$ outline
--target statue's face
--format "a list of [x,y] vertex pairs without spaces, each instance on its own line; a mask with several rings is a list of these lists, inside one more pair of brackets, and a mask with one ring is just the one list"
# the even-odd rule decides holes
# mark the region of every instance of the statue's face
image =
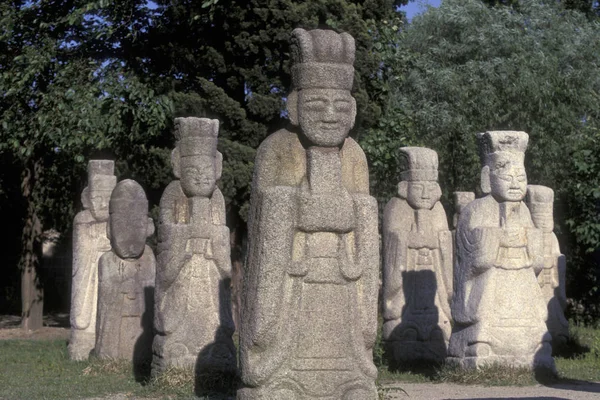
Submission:
[[332,147],[342,144],[344,140],[347,136],[353,124],[355,116],[355,101],[348,90],[330,89],[301,89],[298,94],[298,122],[303,133],[314,145]]
[[441,189],[439,185],[436,181],[409,181],[407,189],[407,201],[410,206],[415,209],[432,209],[434,205],[438,202],[441,196]]
[[90,206],[89,210],[94,218],[98,221],[107,221],[109,216],[109,211],[108,207],[112,190],[90,188],[89,192]]
[[210,197],[216,188],[216,177],[215,158],[208,156],[188,156],[181,158],[181,186],[186,196],[191,197]]
[[130,201],[128,206],[121,207],[110,214],[110,229],[111,245],[116,254],[121,258],[125,259],[138,258],[143,254],[148,230],[147,203],[141,206]]
[[499,157],[495,160],[494,165],[490,165],[490,179],[491,193],[497,201],[502,202],[508,201],[511,202],[518,202],[523,200],[527,191],[527,178],[523,162],[517,157],[511,157],[509,155]]

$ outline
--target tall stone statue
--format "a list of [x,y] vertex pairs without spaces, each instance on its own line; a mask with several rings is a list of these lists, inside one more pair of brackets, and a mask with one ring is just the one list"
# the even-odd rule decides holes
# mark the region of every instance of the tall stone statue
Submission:
[[71,305],[70,317],[71,329],[68,349],[71,360],[86,360],[95,344],[98,289],[98,261],[103,254],[111,249],[109,240],[107,236],[107,222],[109,215],[108,205],[112,191],[116,184],[116,178],[114,174],[114,162],[109,160],[91,160],[88,164],[88,185],[83,191],[81,197],[84,209],[75,216],[73,231],[73,259]]
[[454,274],[455,290],[452,308],[454,325],[449,347],[449,362],[468,368],[494,363],[513,366],[554,368],[551,352],[550,337],[545,323],[547,316],[546,303],[536,277],[542,271],[544,263],[544,251],[543,232],[534,225],[528,208],[524,201],[527,190],[527,178],[524,166],[524,155],[529,138],[525,132],[505,131],[492,131],[478,135],[483,166],[481,174],[481,187],[485,196],[469,203],[461,213],[456,234],[456,241],[458,262]]
[[452,238],[443,206],[440,202],[441,190],[438,181],[438,154],[431,149],[418,147],[405,147],[400,149],[402,170],[397,197],[392,198],[386,205],[383,222],[384,260],[383,279],[384,318],[383,335],[387,348],[395,363],[410,362],[431,362],[440,363],[444,361],[451,332],[450,302],[452,294],[453,249]]
[[547,327],[552,337],[553,346],[555,350],[567,342],[569,335],[569,326],[564,314],[564,310],[567,304],[566,290],[566,257],[561,253],[557,238],[553,231],[554,226],[553,211],[554,193],[552,189],[544,186],[534,185],[528,185],[527,202],[535,226],[543,231],[544,253],[544,266],[542,271],[538,276],[538,281],[545,299],[548,311]]
[[369,195],[368,168],[364,152],[348,134],[354,123],[357,105],[350,93],[353,81],[354,41],[349,34],[323,30],[294,29],[293,34],[293,89],[287,99],[289,117],[292,127],[275,132],[259,146],[255,163],[249,223],[249,250],[243,288],[240,342],[241,371],[244,388],[238,391],[238,399],[375,399],[376,369],[372,361],[372,348],[376,339],[379,253],[376,200]]
[[178,178],[167,186],[160,201],[160,218],[158,228],[158,265],[156,279],[155,306],[155,328],[157,332],[154,340],[152,370],[153,375],[159,374],[168,366],[186,367],[195,366],[197,374],[207,369],[214,371],[234,371],[236,367],[235,348],[232,338],[234,327],[231,313],[230,292],[231,269],[229,231],[225,223],[225,207],[223,195],[216,185],[221,176],[222,168],[222,155],[217,150],[219,121],[202,118],[175,118],[176,145],[171,157],[174,175]]
[[108,235],[113,249],[105,254],[99,260],[99,282],[97,328],[95,352],[100,358],[121,358],[135,361],[134,365],[138,370],[152,359],[154,288],[156,261],[151,248],[145,244],[146,238],[154,233],[154,225],[152,219],[148,217],[148,201],[142,187],[135,181],[128,179],[118,183],[112,193],[109,205]]

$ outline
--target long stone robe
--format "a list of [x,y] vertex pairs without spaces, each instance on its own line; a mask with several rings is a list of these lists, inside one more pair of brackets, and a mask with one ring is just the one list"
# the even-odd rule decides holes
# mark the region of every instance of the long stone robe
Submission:
[[[449,361],[469,368],[491,363],[526,367],[541,366],[555,368],[551,355],[550,338],[545,323],[547,315],[546,305],[536,277],[543,267],[543,247],[542,232],[534,226],[527,206],[522,202],[500,204],[490,195],[468,204],[460,216],[456,236],[457,254],[458,260],[455,271],[455,292],[452,307],[452,315],[455,322],[449,346]],[[511,239],[507,233],[509,229],[519,234]]]
[[112,251],[105,253],[99,261],[99,294],[96,343],[95,352],[100,358],[119,358],[133,360],[137,366],[151,360],[153,334],[154,290],[156,263],[152,250],[146,245],[143,254],[139,259],[131,260],[124,260],[120,258]]
[[368,193],[368,170],[364,154],[354,140],[347,138],[341,150],[331,149],[330,154],[317,149],[313,152],[316,170],[321,162],[323,168],[309,177],[308,150],[303,147],[295,133],[282,130],[273,134],[262,143],[256,156],[249,230],[249,252],[244,276],[240,359],[242,379],[246,387],[238,392],[238,399],[265,399],[270,398],[293,399],[323,398],[340,399],[354,389],[360,389],[374,397],[376,369],[371,361],[377,326],[378,256],[377,203]]
[[89,210],[84,210],[77,214],[74,221],[73,236],[73,262],[71,296],[71,306],[70,315],[71,331],[68,348],[71,359],[78,360],[87,359],[95,344],[96,334],[97,303],[98,295],[98,263],[101,256],[112,248],[107,235],[107,221],[99,222],[94,218]]
[[450,302],[452,295],[453,250],[452,235],[449,231],[445,212],[441,203],[437,202],[431,210],[426,209],[414,210],[405,199],[392,198],[385,207],[383,232],[384,242],[383,293],[383,314],[384,318],[383,337],[386,341],[395,361],[399,363],[417,361],[443,362],[451,332],[451,322]]
[[[152,374],[158,374],[171,365],[181,367],[197,367],[197,369],[236,370],[235,347],[231,338],[234,328],[231,312],[230,291],[231,266],[229,240],[229,231],[225,224],[224,198],[217,187],[210,198],[188,199],[183,192],[179,181],[174,181],[165,190],[161,199],[160,208],[158,258],[155,299],[155,326],[157,333],[154,340]],[[195,201],[198,211],[196,220],[192,221],[190,201]]]

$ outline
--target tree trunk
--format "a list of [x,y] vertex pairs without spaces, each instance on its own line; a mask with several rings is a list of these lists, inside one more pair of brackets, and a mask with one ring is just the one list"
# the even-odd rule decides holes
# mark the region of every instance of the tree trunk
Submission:
[[22,247],[20,263],[21,275],[21,287],[22,313],[21,328],[25,330],[35,330],[43,327],[43,307],[44,293],[40,273],[42,249],[41,237],[42,233],[42,227],[37,213],[35,201],[33,195],[33,189],[39,175],[41,168],[41,161],[28,164],[23,172],[21,186],[23,197],[27,205],[27,212],[22,234]]

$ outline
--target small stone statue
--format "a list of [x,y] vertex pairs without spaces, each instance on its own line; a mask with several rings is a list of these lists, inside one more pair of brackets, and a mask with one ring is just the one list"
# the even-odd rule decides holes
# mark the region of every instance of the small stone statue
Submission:
[[156,263],[154,255],[150,247],[145,244],[146,238],[154,233],[154,225],[152,219],[148,217],[148,202],[143,189],[137,182],[127,179],[118,183],[112,193],[109,205],[108,235],[113,249],[101,257],[99,263],[99,284],[97,330],[95,353],[101,358],[120,358],[134,361],[134,366],[138,369],[151,361],[153,333],[154,286]]
[[225,224],[225,207],[223,195],[216,185],[222,170],[222,155],[217,150],[219,121],[202,118],[175,118],[175,133],[177,144],[171,156],[174,174],[179,179],[170,183],[163,193],[160,204],[160,218],[158,228],[158,266],[156,278],[155,311],[155,328],[157,332],[153,346],[152,374],[157,375],[169,366],[185,367],[196,366],[197,375],[205,370],[231,372],[236,370],[235,348],[232,338],[234,327],[231,313],[230,292],[231,266],[229,236],[229,230]]
[[406,147],[400,149],[403,164],[397,197],[392,198],[385,207],[383,223],[384,258],[383,281],[384,316],[383,337],[394,362],[398,364],[405,362],[425,362],[442,363],[445,359],[447,346],[451,331],[451,314],[449,306],[452,294],[453,249],[452,238],[443,206],[440,202],[441,190],[438,181],[438,154],[431,149],[418,147]]
[[379,253],[377,223],[377,202],[369,195],[368,168],[364,152],[348,135],[356,117],[356,103],[350,92],[353,84],[355,47],[353,38],[347,33],[338,34],[332,31],[295,29],[292,34],[295,46],[292,50],[294,64],[292,68],[293,89],[287,100],[289,118],[293,127],[273,133],[260,146],[256,155],[249,222],[249,251],[243,287],[240,340],[241,373],[244,387],[237,392],[238,400],[277,399],[329,399],[364,400],[377,398],[375,383],[377,371],[372,360],[372,349],[376,338],[379,271]]
[[535,226],[543,231],[544,251],[544,268],[538,276],[538,281],[547,304],[548,313],[547,326],[552,336],[553,347],[554,351],[567,342],[569,335],[569,325],[563,313],[567,303],[565,287],[566,275],[566,261],[565,256],[561,254],[557,238],[553,231],[554,226],[553,211],[554,193],[552,189],[544,186],[534,185],[528,185],[527,202]]
[[448,351],[449,355],[448,362],[466,368],[473,368],[492,363],[504,365],[533,368],[542,367],[554,370],[554,363],[551,354],[551,338],[546,326],[547,312],[546,303],[537,279],[544,266],[544,248],[543,231],[534,225],[528,208],[524,201],[527,191],[527,178],[524,166],[524,155],[529,138],[525,132],[505,131],[494,131],[479,134],[482,161],[481,188],[485,196],[469,203],[461,213],[456,233],[457,262],[454,274],[455,290],[452,308],[454,325]]
[[68,349],[69,355],[72,360],[83,360],[87,359],[95,344],[98,289],[98,261],[103,254],[111,249],[109,240],[107,236],[107,222],[109,215],[108,205],[112,191],[116,184],[116,178],[114,174],[114,162],[109,160],[91,160],[88,164],[88,185],[83,191],[81,197],[84,209],[75,216],[73,231],[73,259],[71,305],[70,319],[71,325],[71,331]]

